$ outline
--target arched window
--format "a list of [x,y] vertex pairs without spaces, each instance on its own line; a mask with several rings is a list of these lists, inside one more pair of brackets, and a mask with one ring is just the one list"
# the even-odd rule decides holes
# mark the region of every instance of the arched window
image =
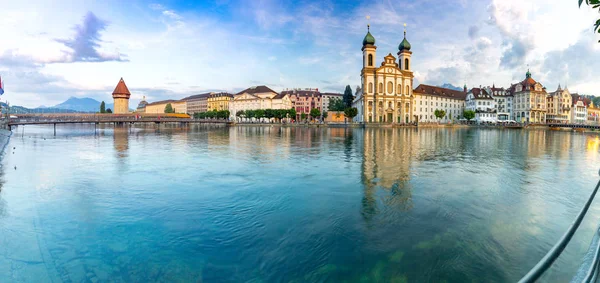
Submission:
[[373,83],[369,83],[368,86],[368,93],[373,93]]
[[373,66],[373,58],[372,54],[369,54],[368,57],[368,66]]
[[383,84],[381,83],[379,83],[378,90],[379,93],[383,93]]
[[387,88],[387,92],[390,94],[394,93],[393,92],[393,84],[392,82],[388,82]]
[[405,58],[404,63],[405,70],[409,70],[409,59],[407,58]]
[[401,90],[402,90],[401,84],[398,84],[397,87],[396,92],[397,94],[401,94]]

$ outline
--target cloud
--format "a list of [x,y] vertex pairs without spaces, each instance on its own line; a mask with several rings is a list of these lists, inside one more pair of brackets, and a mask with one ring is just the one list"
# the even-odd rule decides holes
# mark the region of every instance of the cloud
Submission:
[[163,5],[155,3],[151,3],[153,4],[149,4],[149,8],[153,10],[163,10],[166,8]]
[[471,39],[473,39],[477,37],[479,32],[479,27],[473,25],[469,27],[468,34]]
[[71,50],[69,51],[65,51],[65,57],[50,63],[86,62],[124,61],[128,61],[123,54],[117,52],[112,54],[104,53],[98,50],[102,41],[99,34],[107,28],[107,22],[96,17],[94,13],[88,12],[84,18],[82,25],[76,25],[74,28],[75,34],[73,38],[67,39],[57,39],[56,41],[63,44]]
[[509,1],[495,0],[488,8],[490,15],[488,22],[498,28],[503,38],[503,44],[504,48],[500,62],[500,66],[510,69],[526,64],[527,55],[535,48],[534,41],[534,35],[527,16],[528,10],[524,8],[521,3],[516,4]]
[[182,17],[174,12],[175,11],[169,10],[165,10],[161,13],[164,15],[174,20],[178,20],[182,19]]
[[557,84],[561,82],[571,85],[584,84],[591,81],[595,81],[597,77],[597,70],[600,70],[600,49],[594,48],[598,44],[590,32],[586,31],[581,33],[579,41],[563,50],[552,51],[547,53],[542,63],[541,69],[546,72],[544,80],[550,82]]

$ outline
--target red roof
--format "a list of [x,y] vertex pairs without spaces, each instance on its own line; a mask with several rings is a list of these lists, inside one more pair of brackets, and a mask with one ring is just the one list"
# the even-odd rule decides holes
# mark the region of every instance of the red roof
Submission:
[[422,84],[420,84],[416,89],[415,87],[414,92],[420,93],[428,95],[438,96],[442,97],[446,97],[454,99],[464,100],[466,96],[466,94],[464,91],[460,91],[452,89],[445,88],[434,86]]
[[113,95],[117,94],[126,95],[130,95],[130,93],[122,77],[113,92]]

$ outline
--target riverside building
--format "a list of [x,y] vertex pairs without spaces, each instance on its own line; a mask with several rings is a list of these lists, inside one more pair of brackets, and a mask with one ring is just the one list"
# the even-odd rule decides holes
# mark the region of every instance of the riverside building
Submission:
[[[419,123],[424,122],[440,122],[445,123],[460,119],[465,108],[466,86],[465,86],[463,91],[422,84],[421,84],[413,91],[414,99],[414,104],[413,113],[415,114],[415,118]],[[441,110],[445,111],[445,115],[443,118],[439,119],[435,116],[435,110]]]
[[390,53],[384,57],[384,59],[380,66],[376,66],[376,50],[375,39],[370,32],[370,26],[368,26],[368,31],[362,42],[363,63],[361,74],[361,92],[356,94],[353,104],[358,110],[358,115],[353,119],[358,122],[373,123],[410,123],[416,120],[413,105],[414,97],[412,91],[413,80],[414,76],[411,68],[412,64],[411,59],[412,52],[410,43],[406,40],[406,29],[404,32],[404,37],[398,47],[397,58]]

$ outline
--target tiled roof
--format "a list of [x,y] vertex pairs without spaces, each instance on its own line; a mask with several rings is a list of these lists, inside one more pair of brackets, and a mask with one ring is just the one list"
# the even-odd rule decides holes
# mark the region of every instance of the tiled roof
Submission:
[[180,101],[170,99],[168,100],[164,100],[151,103],[149,103],[145,106],[151,106],[153,105],[164,104],[178,102]]
[[321,93],[322,95],[333,96],[337,96],[341,97],[344,95],[340,93]]
[[471,93],[472,93],[475,99],[493,99],[492,97],[485,89],[481,88],[473,88],[468,92]]
[[437,96],[463,100],[467,97],[465,92],[451,89],[428,85],[422,84],[421,84],[416,88],[415,87],[414,92],[420,93],[428,95],[432,95]]
[[583,101],[584,105],[588,106],[590,104],[591,100],[592,99],[582,96],[581,96],[577,93],[573,93],[571,94],[572,98],[572,102],[575,106],[580,99]]
[[119,94],[130,95],[130,93],[123,79],[124,78],[121,78],[116,87],[114,91],[113,90],[113,95],[115,94]]
[[293,90],[287,90],[280,92],[282,93],[286,93],[290,95],[290,96],[294,95],[299,96],[321,96],[321,93],[317,90],[299,90],[295,89]]
[[249,94],[264,93],[273,92],[271,93],[276,93],[275,91],[266,86],[262,85],[258,86],[254,86],[246,89],[236,94],[249,93]]
[[186,97],[180,100],[185,101],[199,99],[205,99],[209,97],[211,93],[202,93],[204,94],[199,94]]
[[271,99],[281,99],[287,95],[286,93],[280,93],[278,94]]
[[224,96],[233,98],[233,94],[228,93],[224,92],[220,92],[222,93],[211,93],[209,97],[220,97]]

